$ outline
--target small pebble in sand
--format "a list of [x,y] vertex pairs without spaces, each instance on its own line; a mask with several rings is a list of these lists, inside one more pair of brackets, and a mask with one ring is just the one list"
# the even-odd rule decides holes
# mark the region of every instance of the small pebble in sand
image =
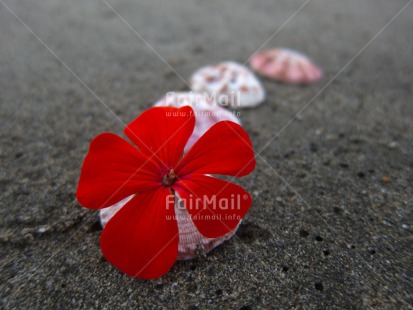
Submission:
[[398,143],[395,141],[390,142],[387,146],[389,147],[387,148],[394,149],[398,147]]
[[387,176],[382,176],[381,181],[385,184],[389,184],[391,181],[391,179]]

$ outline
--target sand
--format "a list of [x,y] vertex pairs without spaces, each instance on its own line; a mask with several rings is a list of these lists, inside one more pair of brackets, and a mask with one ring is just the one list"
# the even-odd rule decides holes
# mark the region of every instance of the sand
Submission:
[[[0,238],[0,307],[9,309],[88,308],[106,309],[125,308],[184,308],[189,309],[222,308],[239,309],[308,307],[317,308],[408,308],[413,302],[412,275],[413,211],[413,106],[412,101],[413,3],[386,28],[382,29],[408,2],[399,0],[311,0],[294,15],[304,1],[171,0],[167,1],[109,1],[135,32],[101,0],[60,1],[56,0],[0,0],[0,157],[1,161]],[[241,119],[258,153],[255,173],[236,181],[253,194],[253,205],[235,237],[206,256],[195,260],[176,263],[167,275],[152,281],[138,280],[125,275],[105,261],[99,247],[100,229],[96,212],[79,207],[75,193],[81,165],[91,139],[105,130],[122,135],[123,126],[169,91],[188,89],[184,81],[201,66],[226,60],[243,62],[271,37],[265,47],[289,47],[310,55],[325,71],[323,81],[308,87],[287,86],[263,80],[268,95],[266,102],[257,108],[241,111]],[[13,15],[2,2],[18,16]]]

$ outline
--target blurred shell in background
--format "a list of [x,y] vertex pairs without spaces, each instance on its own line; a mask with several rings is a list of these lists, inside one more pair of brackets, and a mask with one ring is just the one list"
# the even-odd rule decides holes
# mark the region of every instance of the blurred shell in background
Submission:
[[214,65],[206,66],[196,71],[192,76],[190,80],[191,89],[196,92],[207,94],[215,99],[219,104],[233,108],[243,108],[254,107],[265,101],[265,91],[260,82],[253,73],[246,67],[240,64],[231,61],[227,61]]
[[322,70],[317,66],[306,56],[298,52],[288,49],[277,48],[270,50],[256,53],[250,60],[250,64],[251,68],[263,76],[282,82],[289,84],[300,84],[304,85],[313,83],[321,79],[322,75]]

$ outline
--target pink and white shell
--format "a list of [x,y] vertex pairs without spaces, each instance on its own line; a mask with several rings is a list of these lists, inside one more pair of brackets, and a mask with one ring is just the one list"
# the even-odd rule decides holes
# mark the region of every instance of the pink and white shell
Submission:
[[242,123],[237,116],[232,112],[222,107],[218,104],[210,97],[200,93],[188,92],[169,92],[166,96],[154,104],[154,106],[169,106],[176,107],[189,106],[193,108],[196,118],[196,122],[194,130],[185,147],[184,152],[186,153],[199,138],[212,126],[218,122],[228,120],[240,124]]
[[322,75],[322,70],[316,65],[306,56],[296,51],[282,48],[278,48],[270,50],[256,53],[251,59],[250,62],[250,67],[261,75],[277,81],[289,84],[300,84],[304,85],[313,83],[321,79]]
[[209,95],[215,99],[215,101],[222,105],[234,108],[241,108],[254,107],[265,101],[265,91],[263,87],[252,71],[240,64],[231,61],[227,61],[214,65],[206,66],[196,71],[192,76],[190,80],[190,86],[193,91]]

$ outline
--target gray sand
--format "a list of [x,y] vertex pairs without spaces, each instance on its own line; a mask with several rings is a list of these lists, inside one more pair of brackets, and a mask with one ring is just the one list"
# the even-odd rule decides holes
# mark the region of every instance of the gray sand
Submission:
[[[318,84],[308,87],[294,87],[263,81],[269,96],[260,108],[241,111],[241,117],[257,151],[264,147],[254,173],[238,182],[253,194],[253,205],[235,238],[200,259],[176,263],[168,274],[153,281],[143,281],[126,276],[104,260],[99,247],[100,229],[96,212],[81,208],[76,202],[75,191],[82,161],[92,138],[105,130],[121,134],[124,126],[168,91],[185,89],[186,85],[104,2],[97,0],[59,1],[55,0],[0,0],[0,95],[1,161],[0,256],[1,308],[187,308],[290,308],[300,306],[322,308],[376,307],[381,308],[408,308],[413,302],[412,276],[413,204],[413,128],[412,81],[413,63],[413,3],[336,77],[337,73],[358,53],[407,2],[400,0],[312,0],[269,41],[266,47],[283,46],[296,49],[312,56],[325,72],[325,78]],[[142,1],[110,1],[119,14],[186,80],[199,66],[229,59],[245,62],[305,1],[168,0]],[[91,90],[86,89],[3,5],[3,1]],[[310,100],[308,107],[282,131],[291,118]]]

